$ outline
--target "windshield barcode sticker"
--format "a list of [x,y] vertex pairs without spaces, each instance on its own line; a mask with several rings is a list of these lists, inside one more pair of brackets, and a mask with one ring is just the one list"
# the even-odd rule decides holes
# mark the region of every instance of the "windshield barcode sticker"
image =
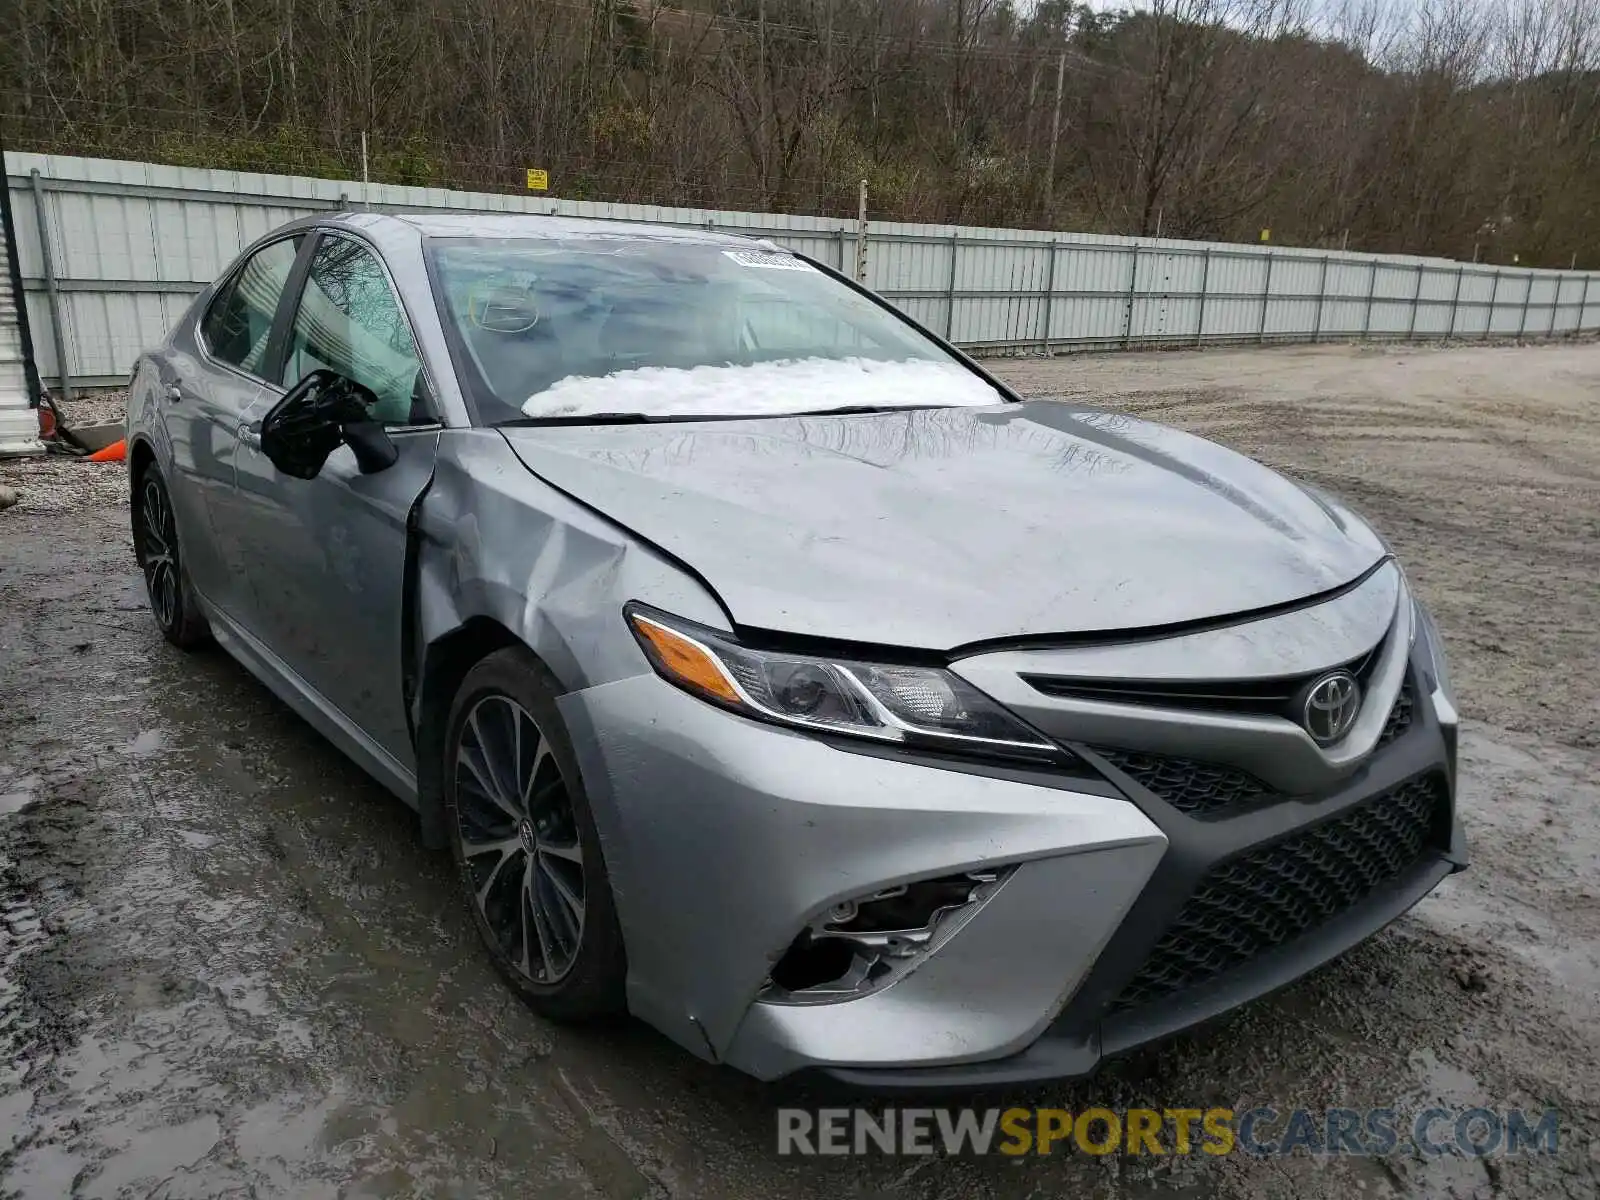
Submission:
[[754,250],[726,250],[722,252],[732,260],[744,266],[769,269],[806,271],[810,268],[802,261],[788,254]]

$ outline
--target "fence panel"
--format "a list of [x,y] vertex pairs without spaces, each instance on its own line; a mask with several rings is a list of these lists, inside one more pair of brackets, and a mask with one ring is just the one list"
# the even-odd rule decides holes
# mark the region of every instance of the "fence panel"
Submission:
[[[1600,273],[1488,267],[1438,259],[1073,233],[871,222],[868,231],[865,282],[919,322],[976,353],[1026,353],[1168,344],[1289,342],[1355,338],[1538,337],[1600,328]],[[857,223],[834,218],[591,202],[209,170],[49,155],[7,154],[4,161],[15,212],[18,254],[40,375],[59,384],[65,359],[67,387],[121,384],[140,350],[160,340],[196,294],[254,239],[295,216],[344,208],[510,212],[656,222],[765,237],[853,276],[857,265]]]

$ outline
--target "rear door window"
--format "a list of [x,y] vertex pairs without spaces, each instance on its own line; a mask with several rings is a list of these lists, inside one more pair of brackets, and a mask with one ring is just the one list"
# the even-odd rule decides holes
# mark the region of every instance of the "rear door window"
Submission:
[[202,321],[200,333],[207,352],[214,359],[256,376],[262,376],[274,317],[304,234],[265,245],[252,255],[215,296]]

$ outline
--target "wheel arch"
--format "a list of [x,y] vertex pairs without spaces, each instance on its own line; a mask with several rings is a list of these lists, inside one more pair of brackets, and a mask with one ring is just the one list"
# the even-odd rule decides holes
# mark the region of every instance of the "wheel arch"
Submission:
[[126,449],[126,458],[129,487],[129,518],[132,531],[135,558],[142,569],[145,563],[143,541],[139,534],[140,524],[143,507],[140,484],[146,470],[157,463],[156,451],[148,439],[140,434],[129,439]]
[[[605,518],[550,487],[527,470],[498,432],[462,429],[442,435],[433,481],[410,513],[412,549],[406,580],[403,685],[416,751],[416,798],[425,845],[446,845],[442,781],[445,725],[456,692],[472,665],[503,647],[521,647],[548,671],[563,703],[573,693],[652,671],[624,622],[623,605],[640,597],[695,620],[726,627],[727,617],[714,595],[698,578]],[[604,810],[604,779],[582,752],[593,733],[571,729],[591,801]]]
[[446,727],[452,702],[468,672],[480,661],[503,648],[519,647],[538,657],[523,639],[495,618],[482,614],[471,616],[455,628],[433,639],[423,649],[417,675],[415,707],[416,715],[417,794],[422,842],[430,849],[443,849],[447,844],[442,771]]
[[148,438],[142,435],[136,435],[128,442],[127,453],[128,467],[131,479],[137,479],[149,465],[156,461],[155,449]]

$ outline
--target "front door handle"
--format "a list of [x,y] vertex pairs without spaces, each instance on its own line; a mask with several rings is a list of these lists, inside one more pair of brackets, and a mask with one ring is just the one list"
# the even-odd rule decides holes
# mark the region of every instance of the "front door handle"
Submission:
[[258,426],[241,423],[237,429],[237,437],[240,443],[258,451],[261,445],[261,436]]
[[170,403],[181,403],[184,397],[184,393],[180,384],[176,382],[170,384],[167,390],[167,397]]

